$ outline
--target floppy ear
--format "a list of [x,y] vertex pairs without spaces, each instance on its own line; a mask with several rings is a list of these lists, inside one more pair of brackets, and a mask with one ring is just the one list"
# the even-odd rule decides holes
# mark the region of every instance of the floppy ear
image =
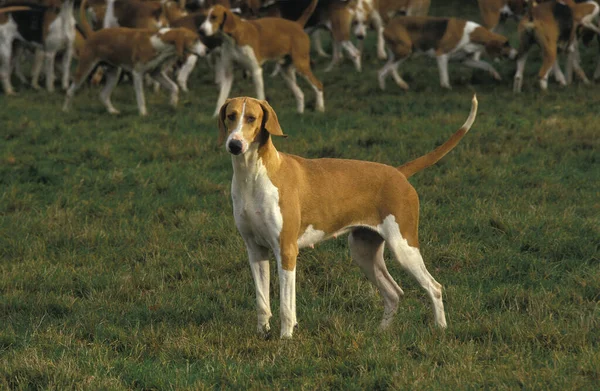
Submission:
[[218,117],[218,125],[219,129],[218,142],[217,140],[218,145],[222,145],[224,143],[227,136],[227,130],[225,124],[225,120],[226,110],[228,105],[231,100],[232,99],[227,99],[223,105],[221,106]]
[[224,33],[229,33],[235,30],[235,22],[233,13],[228,9],[224,9],[223,18],[223,22],[222,20],[220,28]]
[[277,115],[273,109],[266,100],[261,100],[259,102],[263,110],[263,115],[261,128],[266,129],[270,135],[277,136],[288,137],[283,132],[278,121]]

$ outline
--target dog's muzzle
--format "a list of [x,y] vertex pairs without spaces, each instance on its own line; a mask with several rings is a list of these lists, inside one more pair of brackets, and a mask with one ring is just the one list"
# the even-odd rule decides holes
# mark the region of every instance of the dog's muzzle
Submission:
[[230,140],[227,146],[228,151],[234,155],[238,155],[242,152],[243,146],[242,141],[238,140],[233,139],[235,140]]

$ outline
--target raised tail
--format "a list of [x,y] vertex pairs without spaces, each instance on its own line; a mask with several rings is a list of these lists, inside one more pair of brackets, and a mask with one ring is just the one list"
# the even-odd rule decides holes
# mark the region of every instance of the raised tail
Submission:
[[295,21],[303,27],[304,27],[307,22],[316,8],[318,1],[319,0],[312,0],[311,2],[303,12],[299,19]]
[[6,6],[1,8],[0,9],[0,14],[8,13],[13,12],[26,11],[31,10],[34,8],[27,6]]
[[80,22],[83,33],[83,35],[88,39],[93,32],[93,31],[92,27],[91,27],[87,18],[86,12],[87,0],[82,0],[80,6]]
[[427,154],[396,168],[407,178],[424,169],[436,163],[444,156],[455,147],[464,136],[468,132],[475,120],[477,111],[478,102],[475,94],[472,99],[472,104],[470,113],[466,121],[460,129],[455,133],[443,144]]

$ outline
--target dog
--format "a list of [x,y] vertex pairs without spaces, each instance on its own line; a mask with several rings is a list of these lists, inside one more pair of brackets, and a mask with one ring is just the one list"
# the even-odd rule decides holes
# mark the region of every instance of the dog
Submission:
[[73,97],[75,93],[95,67],[102,61],[111,66],[106,76],[106,83],[101,93],[101,100],[111,114],[119,114],[112,104],[110,98],[111,93],[118,81],[121,68],[132,73],[139,113],[143,116],[147,115],[143,87],[143,75],[148,74],[170,92],[170,102],[172,106],[176,106],[178,101],[178,86],[166,76],[162,69],[162,65],[176,57],[183,58],[187,51],[201,56],[205,54],[206,48],[202,43],[198,35],[184,28],[164,28],[158,31],[145,29],[115,28],[104,29],[93,32],[84,14],[86,0],[81,3],[81,20],[87,39],[81,53],[74,80],[67,92],[62,111],[68,111]]
[[227,151],[232,155],[233,175],[231,188],[235,223],[246,245],[255,286],[258,318],[257,329],[259,333],[268,333],[270,329],[269,270],[268,252],[272,250],[276,258],[280,284],[281,338],[290,338],[297,323],[295,295],[296,259],[300,248],[311,247],[323,240],[349,232],[350,255],[381,293],[384,303],[384,315],[379,327],[384,329],[389,327],[396,312],[402,290],[387,271],[383,256],[384,242],[398,261],[418,282],[427,292],[433,304],[435,324],[442,329],[446,327],[441,285],[427,271],[419,250],[418,231],[419,204],[418,195],[407,179],[416,173],[434,164],[455,147],[472,126],[477,113],[477,99],[473,97],[470,114],[462,127],[443,144],[431,152],[396,168],[379,163],[341,159],[307,159],[277,151],[271,138],[284,136],[275,112],[267,102],[244,97],[227,100],[219,112],[219,142],[224,142]]
[[[194,12],[180,18],[170,21],[169,26],[177,28],[186,28],[194,32],[198,32],[200,27],[206,19],[206,15],[201,12]],[[188,92],[188,88],[187,85],[190,74],[194,69],[199,57],[189,52],[177,74],[177,83],[183,92]],[[215,35],[208,37],[200,34],[200,39],[206,47],[208,53],[212,53],[214,51],[219,49],[222,43],[222,39]],[[216,73],[220,73],[222,69],[216,69]],[[220,54],[216,54],[218,57]]]
[[313,11],[318,0],[313,0],[310,7],[306,9],[299,20],[295,22],[279,18],[264,18],[253,20],[245,20],[232,13],[229,9],[219,5],[214,6],[209,9],[206,20],[200,27],[200,32],[209,37],[217,34],[223,38],[223,43],[221,47],[221,61],[223,69],[221,80],[221,88],[215,112],[215,116],[219,113],[219,109],[229,94],[233,80],[233,61],[238,62],[251,72],[258,99],[265,100],[262,65],[265,61],[286,59],[282,71],[283,78],[294,94],[296,99],[298,113],[304,113],[304,96],[302,91],[296,83],[296,71],[306,78],[316,92],[316,111],[324,111],[323,85],[312,73],[310,62],[310,40],[303,27]]
[[[517,58],[517,65],[513,85],[513,91],[517,93],[521,92],[522,87],[524,70],[529,50],[535,42],[540,46],[542,54],[542,64],[538,74],[540,87],[543,91],[547,90],[549,73],[553,72],[558,83],[564,87],[572,78],[573,69],[585,83],[589,83],[585,74],[579,63],[579,56],[576,37],[577,28],[588,29],[600,35],[600,29],[594,24],[594,20],[600,12],[600,8],[596,2],[589,0],[578,1],[568,0],[552,0],[538,4],[534,4],[528,9],[527,16],[521,20],[518,27],[519,41],[519,46]],[[559,50],[568,51],[567,66],[567,72],[569,76],[569,81],[565,77],[559,65],[557,58]]]
[[[41,49],[32,71],[34,80],[37,81],[42,65],[41,57],[45,58],[46,89],[50,92],[54,92],[54,63],[57,51],[64,50],[63,65],[64,72],[61,80],[63,89],[68,87],[70,76],[69,70],[73,54],[73,44],[75,37],[75,20],[73,14],[73,0],[50,0],[41,4],[29,3],[25,2],[21,3],[16,2],[0,8],[0,61],[1,65],[0,72],[4,91],[7,96],[15,93],[10,80],[13,45],[14,41],[21,42],[33,48]],[[20,6],[25,8],[20,9],[10,8]]]
[[385,79],[390,72],[396,83],[403,89],[407,90],[409,86],[398,73],[398,66],[415,52],[420,53],[426,53],[436,58],[440,76],[440,83],[443,88],[451,89],[448,73],[448,60],[458,59],[466,66],[487,71],[497,80],[501,80],[500,76],[493,66],[483,61],[476,59],[475,55],[484,51],[494,57],[503,56],[514,58],[517,51],[511,47],[506,37],[492,32],[474,22],[451,18],[423,17],[408,17],[400,16],[391,20],[384,30],[384,36],[388,50],[389,60],[378,72],[378,77],[380,88],[385,90]]

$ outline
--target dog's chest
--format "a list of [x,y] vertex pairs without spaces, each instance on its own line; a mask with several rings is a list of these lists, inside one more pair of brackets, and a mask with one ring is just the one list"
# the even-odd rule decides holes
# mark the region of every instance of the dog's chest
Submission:
[[279,203],[279,192],[269,178],[264,166],[259,163],[253,172],[234,172],[232,184],[232,196],[235,221],[239,231],[246,240],[252,240],[261,245],[276,249],[279,245],[279,238],[283,224],[283,220]]
[[50,24],[44,45],[49,50],[54,51],[65,48],[73,43],[75,36],[75,20],[71,12],[67,9],[63,9],[55,20]]
[[240,64],[246,68],[252,70],[260,67],[253,48],[248,45],[243,46],[239,46],[229,39],[224,42],[225,49],[228,55],[236,62]]

